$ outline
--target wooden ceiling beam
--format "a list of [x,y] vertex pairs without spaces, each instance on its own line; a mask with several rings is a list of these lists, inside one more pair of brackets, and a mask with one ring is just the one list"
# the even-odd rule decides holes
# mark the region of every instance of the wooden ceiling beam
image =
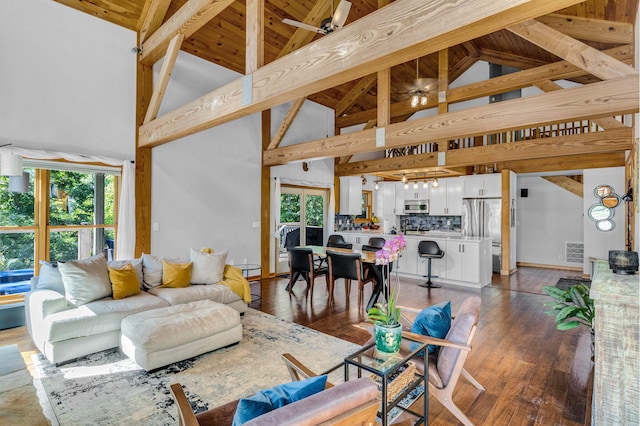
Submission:
[[171,0],[146,0],[144,6],[142,13],[138,21],[139,43],[143,43],[147,39],[149,35],[155,32],[161,25],[171,3]]
[[[562,122],[639,112],[638,86],[640,82],[637,75],[590,84],[583,86],[477,107],[390,125],[385,128],[385,149],[438,141],[484,135],[489,128],[493,132],[500,132]],[[379,151],[380,147],[376,145],[375,130],[365,130],[329,138],[303,143],[267,151],[263,155],[265,164],[276,165],[313,158],[335,157],[351,154]]]
[[338,116],[342,115],[343,113],[354,105],[362,95],[369,91],[377,82],[377,74],[373,73],[362,78],[358,82],[340,101],[336,106],[335,111],[335,115]]
[[575,16],[557,14],[551,14],[536,18],[536,20],[550,27],[576,39],[601,43],[628,44],[633,44],[633,25],[629,23],[605,20],[592,19]]
[[[617,151],[623,152],[632,146],[632,130],[628,128],[609,130],[585,134],[578,134],[559,137],[473,147],[447,151],[446,158],[446,168],[456,168],[497,162],[504,164],[517,161],[529,161],[534,160],[540,163],[542,158],[546,162],[555,157],[562,157],[575,155],[609,153]],[[438,165],[438,151],[425,154],[404,156],[337,165],[335,172],[339,176],[383,173],[393,171],[418,169],[428,167],[434,167]]]
[[542,23],[532,19],[524,22],[513,25],[507,28],[511,32],[528,41],[556,55],[572,64],[585,70],[603,80],[632,75],[639,73],[633,67],[615,59],[596,49]]
[[613,152],[609,153],[604,153],[573,155],[559,157],[545,158],[543,162],[539,159],[508,161],[499,161],[499,168],[511,170],[519,174],[530,173],[552,172],[562,170],[580,170],[596,168],[620,167],[625,165],[625,152]]
[[288,131],[304,103],[307,98],[299,98],[294,101],[291,105],[280,126],[273,138],[271,140],[267,148],[268,149],[272,149],[277,148],[282,141],[287,132]]
[[260,67],[264,65],[264,0],[246,0],[246,38],[245,61],[245,74],[251,74]]
[[[377,71],[501,29],[514,23],[539,16],[579,2],[579,0],[503,0],[499,2],[481,3],[471,0],[428,2],[420,0],[398,0],[349,25],[273,62],[262,67],[252,74],[252,103],[243,106],[243,79],[236,80],[156,119],[140,128],[140,139],[142,146],[156,146],[304,96],[334,87]],[[164,41],[170,33],[191,30],[193,21],[200,23],[204,14],[208,18],[211,11],[231,0],[220,0],[211,5],[203,0],[192,0],[182,7],[191,7],[197,3],[202,10],[200,14],[188,13],[193,17],[188,24],[176,25],[173,18],[166,23],[146,42],[153,46],[152,39]],[[148,50],[143,47],[142,55],[149,55]]]
[[[537,82],[554,79],[567,79],[588,74],[588,72],[564,60],[550,64],[546,64],[542,66],[513,73],[483,81],[462,86],[448,90],[446,99],[450,103],[455,103],[506,92],[531,86]],[[336,118],[336,126],[340,128],[347,127],[365,122],[376,115],[375,109]],[[412,108],[405,102],[393,104],[391,108],[392,117],[419,110],[437,107],[437,101],[436,97],[430,97],[429,101],[425,107]],[[625,63],[633,61],[633,45],[628,45],[606,50],[606,54]]]
[[524,70],[546,65],[546,61],[505,52],[497,51],[489,49],[483,48],[480,52],[478,59],[491,63],[502,65]]
[[171,76],[180,48],[184,38],[182,34],[176,34],[169,44],[159,75],[158,81],[154,85],[154,89],[143,123],[147,123],[156,118],[159,110]]
[[544,179],[572,193],[582,198],[584,195],[584,191],[582,182],[580,182],[568,176],[543,176],[543,180]]
[[227,7],[235,0],[190,0],[185,4],[142,44],[139,60],[145,64],[153,64],[162,57],[170,41],[175,35],[179,33],[188,38]]

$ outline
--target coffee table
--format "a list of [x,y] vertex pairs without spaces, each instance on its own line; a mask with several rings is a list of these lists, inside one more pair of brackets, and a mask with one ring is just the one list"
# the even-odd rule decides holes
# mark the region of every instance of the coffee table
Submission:
[[[379,384],[381,396],[381,409],[379,413],[383,426],[388,426],[388,415],[390,410],[396,407],[412,415],[416,420],[415,425],[428,424],[428,377],[412,371],[410,361],[415,358],[423,360],[425,366],[424,371],[428,372],[428,359],[427,344],[408,337],[402,336],[403,341],[417,344],[416,349],[406,355],[398,354],[390,355],[379,352],[375,347],[375,343],[371,343],[345,358],[344,365],[345,381],[349,380],[349,366],[355,366],[358,370],[357,376],[361,377],[362,370],[369,372],[371,377]],[[399,405],[400,401],[419,385],[423,385],[424,391],[423,400],[424,402],[423,415],[409,408],[405,408]],[[402,380],[401,388],[393,385],[394,380]],[[410,370],[405,372],[413,376],[408,377],[403,370]]]

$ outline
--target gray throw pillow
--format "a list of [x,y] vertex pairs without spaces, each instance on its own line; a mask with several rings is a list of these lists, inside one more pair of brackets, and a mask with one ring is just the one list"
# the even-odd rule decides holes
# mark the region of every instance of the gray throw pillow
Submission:
[[59,268],[49,262],[45,261],[40,261],[40,266],[38,280],[37,285],[37,289],[48,289],[53,290],[61,294],[65,294],[65,290],[61,274]]
[[143,283],[145,288],[153,288],[162,285],[162,272],[163,270],[162,259],[156,256],[148,254],[142,254],[143,278]]
[[60,271],[65,290],[65,296],[68,302],[74,306],[78,306],[110,296],[112,292],[111,284],[109,278],[106,257],[101,253],[84,260],[78,260],[59,262],[58,267]]

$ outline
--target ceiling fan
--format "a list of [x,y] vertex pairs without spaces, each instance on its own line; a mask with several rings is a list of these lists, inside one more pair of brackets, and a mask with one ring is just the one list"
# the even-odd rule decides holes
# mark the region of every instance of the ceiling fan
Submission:
[[428,104],[428,96],[436,92],[438,85],[438,80],[434,78],[420,78],[418,63],[419,59],[416,59],[416,79],[406,90],[398,93],[410,96],[411,98],[411,107],[416,109],[419,105],[423,106]]
[[333,9],[333,0],[331,0],[331,5],[332,13],[331,17],[324,19],[321,23],[319,28],[302,22],[286,18],[281,22],[303,29],[319,33],[325,35],[330,33],[343,27],[351,7],[351,2],[344,0],[340,0],[334,14]]

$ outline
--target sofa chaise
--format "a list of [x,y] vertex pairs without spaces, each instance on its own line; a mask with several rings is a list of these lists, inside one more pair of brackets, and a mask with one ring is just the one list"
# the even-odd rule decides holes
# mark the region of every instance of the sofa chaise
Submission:
[[[251,298],[249,286],[239,270],[226,264],[226,251],[219,255],[206,254],[209,259],[199,261],[201,255],[192,250],[191,262],[171,262],[149,255],[144,255],[138,260],[107,262],[102,254],[83,260],[59,263],[57,267],[47,262],[41,262],[40,274],[32,279],[31,291],[25,295],[25,314],[28,331],[38,349],[53,363],[58,364],[93,353],[119,346],[122,320],[126,317],[140,312],[208,299],[228,306],[243,314]],[[121,270],[123,274],[133,277],[139,288],[132,288],[130,283],[128,291],[118,286],[120,281],[117,275]],[[177,285],[170,270],[176,265],[188,273],[181,276],[184,283]]]

